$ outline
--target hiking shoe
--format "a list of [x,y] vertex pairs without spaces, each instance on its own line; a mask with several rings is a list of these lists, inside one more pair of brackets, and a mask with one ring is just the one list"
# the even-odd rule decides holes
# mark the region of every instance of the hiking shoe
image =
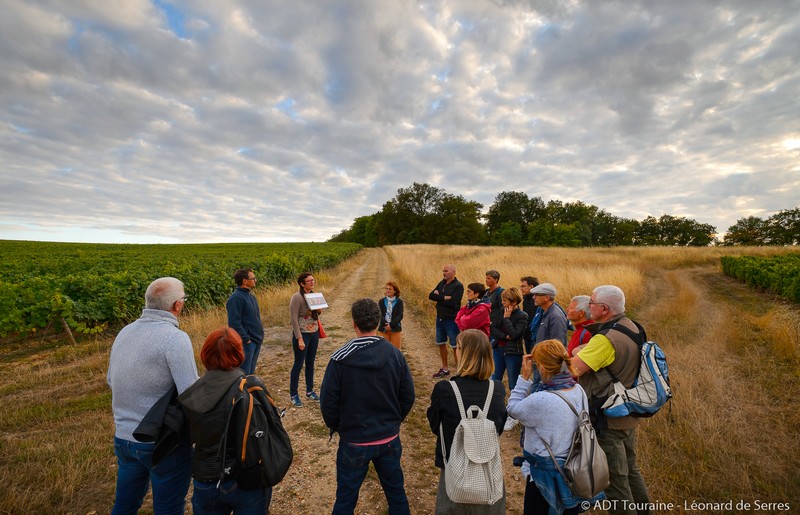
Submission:
[[440,368],[437,372],[433,374],[432,378],[440,378],[446,376],[450,374],[449,370],[444,368]]
[[504,431],[509,431],[511,430],[519,424],[519,421],[509,416],[504,426]]
[[315,401],[319,401],[320,399],[317,393],[313,391],[311,392],[307,392],[306,395],[307,399],[309,399]]
[[292,395],[291,397],[291,401],[294,406],[298,408],[303,407],[303,404],[300,399],[298,395]]

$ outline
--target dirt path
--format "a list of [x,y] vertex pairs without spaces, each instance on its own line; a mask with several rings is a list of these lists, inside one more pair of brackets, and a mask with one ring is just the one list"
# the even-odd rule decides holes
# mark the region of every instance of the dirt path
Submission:
[[[404,448],[403,463],[407,491],[412,513],[433,513],[439,472],[434,463],[435,438],[429,429],[426,414],[432,388],[437,381],[431,375],[439,366],[438,352],[433,342],[432,321],[418,319],[418,315],[407,309],[403,321],[403,339],[402,348],[414,377],[416,397],[415,405],[402,427],[401,436]],[[322,420],[317,404],[309,402],[302,408],[288,407],[284,423],[292,439],[296,454],[295,460],[285,480],[274,489],[271,514],[330,513],[335,497],[335,464],[338,436],[329,441],[327,429]],[[390,262],[382,249],[365,249],[359,256],[357,269],[345,280],[335,285],[322,285],[331,308],[323,314],[322,319],[329,337],[321,342],[316,363],[315,382],[319,385],[331,353],[354,336],[349,311],[352,302],[361,297],[380,298],[386,280],[392,277]],[[259,367],[279,402],[288,406],[288,378],[293,358],[290,344],[291,330],[287,326],[272,328],[267,335],[267,344]],[[517,469],[511,467],[511,458],[519,452],[519,430],[515,429],[500,438],[504,456],[509,514],[521,513],[523,486]],[[356,513],[373,514],[386,512],[386,502],[375,472],[371,468],[361,491]]]

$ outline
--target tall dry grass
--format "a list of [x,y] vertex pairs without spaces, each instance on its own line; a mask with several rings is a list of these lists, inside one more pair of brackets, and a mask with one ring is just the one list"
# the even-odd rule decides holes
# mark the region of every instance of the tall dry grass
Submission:
[[496,248],[445,246],[397,246],[387,248],[394,274],[410,294],[404,294],[405,302],[432,320],[434,309],[426,294],[441,280],[441,266],[452,262],[462,283],[483,282],[485,270],[498,269],[503,287],[516,286],[523,275],[534,275],[541,281],[552,282],[559,290],[557,298],[564,306],[573,295],[590,293],[599,284],[616,284],[626,292],[629,312],[644,324],[650,337],[660,342],[667,352],[675,397],[664,411],[642,423],[638,432],[639,460],[653,500],[682,504],[684,500],[714,502],[733,500],[791,502],[794,508],[800,506],[800,492],[795,477],[800,467],[800,401],[795,394],[800,390],[800,332],[798,306],[780,302],[721,275],[718,264],[721,254],[769,255],[788,251],[784,249],[746,248],[742,249],[626,248],[610,249]]

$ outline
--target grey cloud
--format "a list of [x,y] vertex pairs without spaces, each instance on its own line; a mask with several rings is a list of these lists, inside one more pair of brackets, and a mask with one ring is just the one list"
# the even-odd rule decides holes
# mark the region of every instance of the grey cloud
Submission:
[[782,2],[586,2],[468,1],[428,3],[350,1],[333,5],[199,1],[183,6],[185,40],[170,31],[164,13],[151,3],[12,2],[0,22],[0,237],[13,237],[17,228],[32,225],[51,232],[54,221],[70,226],[114,230],[135,238],[173,238],[177,241],[324,239],[349,225],[354,217],[375,212],[400,189],[417,180],[489,205],[499,191],[516,190],[547,199],[579,199],[621,216],[680,214],[727,229],[742,212],[774,211],[797,204],[797,153],[782,142],[797,139],[800,16]]

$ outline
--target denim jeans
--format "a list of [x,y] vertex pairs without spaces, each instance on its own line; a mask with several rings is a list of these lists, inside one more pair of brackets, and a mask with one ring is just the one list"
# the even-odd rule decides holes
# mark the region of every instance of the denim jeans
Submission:
[[180,515],[184,513],[185,498],[187,494],[190,481],[193,450],[188,441],[183,443],[156,466],[152,467],[152,455],[155,444],[124,440],[114,437],[115,454],[117,458],[117,473],[116,492],[112,515],[136,515],[152,482],[154,514],[159,515],[171,514]]
[[238,515],[263,515],[268,512],[272,494],[272,488],[253,490],[244,490],[238,489],[234,480],[225,481],[217,489],[217,482],[202,482],[195,480],[193,484],[194,488],[192,499],[192,506],[194,515],[230,515],[232,511]]
[[454,319],[450,320],[446,319],[437,318],[435,328],[437,345],[443,345],[447,343],[449,338],[449,344],[454,349],[457,345],[456,339],[460,331]]
[[495,369],[492,379],[502,381],[504,373],[507,371],[508,379],[508,384],[509,390],[513,390],[515,386],[521,370],[522,360],[522,356],[518,355],[506,354],[505,347],[497,347],[493,348],[493,357]]
[[[606,454],[610,477],[610,485],[605,491],[607,499],[619,501],[627,500],[629,505],[649,502],[649,495],[636,461],[636,446],[635,429],[620,430],[604,429],[598,436],[598,442]],[[610,514],[624,514],[633,515],[637,513],[634,509],[624,510],[622,502],[613,504]],[[649,510],[643,513],[650,513]]]
[[311,333],[301,333],[305,346],[303,350],[299,349],[298,341],[293,335],[292,340],[292,346],[294,354],[294,363],[290,373],[290,396],[298,395],[299,374],[305,362],[305,373],[306,393],[314,391],[314,370],[315,360],[319,342],[319,331]]
[[370,462],[372,462],[381,484],[388,503],[388,515],[395,515],[409,514],[410,510],[404,487],[404,478],[400,461],[402,453],[402,446],[399,436],[386,444],[367,446],[356,446],[340,440],[337,456],[336,468],[337,472],[337,483],[336,500],[332,511],[332,515],[353,515],[356,506],[360,488],[367,473]]
[[251,342],[243,346],[244,348],[245,359],[241,367],[245,374],[251,375],[255,373],[257,362],[262,343],[255,343]]

